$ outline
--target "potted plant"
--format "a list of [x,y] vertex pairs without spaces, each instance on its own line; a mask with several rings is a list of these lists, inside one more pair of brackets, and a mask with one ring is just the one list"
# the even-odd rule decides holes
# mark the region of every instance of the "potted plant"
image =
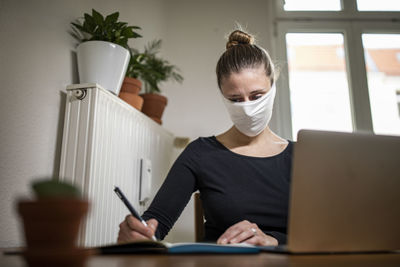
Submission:
[[84,261],[92,251],[84,249],[79,249],[76,245],[80,224],[88,209],[88,202],[82,198],[78,189],[70,184],[53,180],[45,180],[36,181],[31,185],[37,199],[31,200],[19,200],[17,208],[19,213],[22,218],[26,244],[27,248],[24,253],[25,258],[30,266],[56,266],[60,264],[64,266],[83,266]]
[[80,21],[72,22],[72,30],[71,35],[78,40],[79,44],[77,48],[78,68],[80,83],[97,83],[106,89],[118,96],[120,89],[128,64],[130,56],[128,48],[128,39],[142,37],[133,30],[140,29],[138,26],[130,26],[125,22],[118,21],[119,16],[119,12],[112,13],[104,18],[104,16],[92,8],[92,15],[85,13],[82,24]]
[[145,56],[143,53],[139,53],[139,51],[135,49],[130,48],[131,57],[128,65],[125,77],[122,84],[121,90],[119,94],[119,97],[132,106],[140,111],[141,111],[143,104],[143,98],[138,94],[141,90],[142,86],[142,82],[138,78],[141,72],[143,72],[146,67],[143,63]]
[[161,118],[165,107],[167,104],[167,98],[159,93],[161,93],[159,83],[171,80],[181,83],[183,78],[179,72],[179,69],[175,66],[170,64],[169,61],[163,59],[157,55],[161,47],[162,40],[154,40],[145,47],[143,62],[145,68],[140,72],[139,76],[144,83],[144,89],[145,93],[141,95],[143,97],[144,101],[142,112],[158,123],[162,124]]

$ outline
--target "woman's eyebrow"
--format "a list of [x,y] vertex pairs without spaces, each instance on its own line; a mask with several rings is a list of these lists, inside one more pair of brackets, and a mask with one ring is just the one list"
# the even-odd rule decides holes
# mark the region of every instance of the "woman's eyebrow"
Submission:
[[[252,95],[260,93],[265,92],[266,88],[262,88],[264,89],[258,89],[250,92],[250,95]],[[229,94],[228,97],[242,97],[242,95],[240,94]]]
[[243,95],[239,94],[232,94],[228,95],[228,97],[240,97]]
[[265,88],[263,89],[261,89],[255,90],[249,93],[252,94],[250,95],[261,93],[265,91],[267,89]]

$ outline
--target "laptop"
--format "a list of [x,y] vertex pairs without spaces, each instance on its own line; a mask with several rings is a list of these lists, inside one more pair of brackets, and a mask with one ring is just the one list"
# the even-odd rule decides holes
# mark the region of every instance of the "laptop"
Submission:
[[301,130],[298,135],[298,140],[294,147],[294,152],[288,223],[288,238],[286,246],[270,247],[264,247],[265,251],[287,253],[343,253],[384,252],[400,250],[400,137],[375,135],[362,133],[347,133]]

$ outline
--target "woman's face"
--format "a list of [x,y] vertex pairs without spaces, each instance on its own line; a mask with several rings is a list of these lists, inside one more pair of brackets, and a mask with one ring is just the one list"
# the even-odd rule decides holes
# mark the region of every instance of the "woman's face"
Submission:
[[255,100],[259,98],[268,92],[271,88],[271,83],[269,77],[266,76],[264,67],[262,66],[256,68],[249,68],[241,70],[239,73],[231,73],[228,77],[221,79],[221,91],[225,98],[233,102],[242,102]]

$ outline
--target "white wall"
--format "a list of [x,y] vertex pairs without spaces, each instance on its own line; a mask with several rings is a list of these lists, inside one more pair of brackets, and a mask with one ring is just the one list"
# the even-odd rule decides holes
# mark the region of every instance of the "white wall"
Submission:
[[91,12],[92,7],[104,14],[120,10],[120,18],[132,25],[142,26],[144,39],[137,42],[139,46],[148,40],[158,37],[164,38],[164,5],[162,0],[130,1],[123,0],[111,1],[104,0],[100,1],[69,1],[37,0],[33,1],[3,0],[0,3],[0,122],[0,150],[0,247],[21,245],[21,237],[17,229],[17,218],[14,205],[17,197],[27,195],[29,183],[33,178],[58,176],[59,163],[64,111],[64,93],[66,85],[77,82],[76,65],[73,52],[75,47],[74,40],[67,32],[70,28],[70,22],[82,16],[84,12]]
[[165,54],[171,61],[182,69],[185,80],[182,85],[169,83],[165,85],[164,90],[169,102],[163,117],[165,127],[180,136],[186,136],[192,139],[202,136],[218,135],[228,129],[232,124],[222,102],[216,80],[215,68],[220,55],[225,51],[226,37],[235,27],[235,22],[239,23],[256,36],[260,45],[267,49],[270,47],[270,37],[271,29],[268,14],[269,1],[261,0],[244,1],[238,0],[221,0],[217,1],[209,0],[198,1],[190,0],[169,0],[166,9],[168,16],[165,43]]
[[[120,11],[121,19],[133,25],[142,26],[144,39],[131,42],[140,49],[147,41],[157,38],[162,38],[164,43],[163,55],[182,69],[185,80],[182,85],[170,83],[165,83],[164,92],[168,96],[169,102],[163,118],[165,127],[176,135],[193,138],[220,133],[227,129],[231,124],[219,98],[214,69],[219,56],[224,51],[225,41],[224,36],[232,30],[237,20],[258,36],[260,46],[268,48],[270,43],[269,36],[271,31],[268,15],[268,1],[262,0],[243,1],[233,0],[206,1],[184,0],[116,0],[112,1],[102,0],[61,1],[47,0],[0,0],[0,137],[0,247],[20,246],[21,243],[14,204],[18,197],[27,195],[30,181],[38,177],[50,177],[58,175],[64,111],[64,93],[66,85],[78,82],[74,52],[74,40],[67,32],[70,28],[69,23],[94,8],[104,14]],[[178,231],[172,235],[172,240],[187,240],[193,236],[192,211],[188,209],[178,224]]]

